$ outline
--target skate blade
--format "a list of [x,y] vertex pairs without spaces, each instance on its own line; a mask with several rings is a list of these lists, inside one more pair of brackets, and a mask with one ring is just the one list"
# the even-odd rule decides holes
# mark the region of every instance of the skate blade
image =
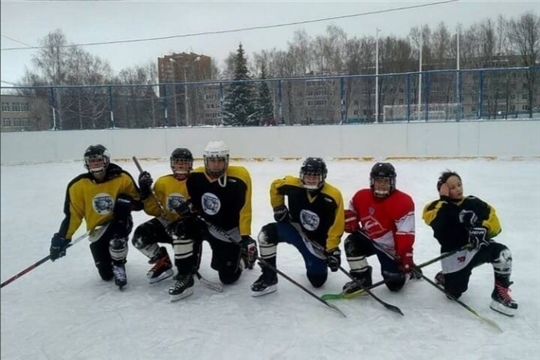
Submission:
[[152,284],[156,283],[171,277],[174,275],[174,271],[173,269],[169,269],[163,273],[158,277],[154,278],[148,277],[149,283]]
[[173,295],[170,294],[170,302],[175,302],[183,299],[193,294],[193,290],[192,288],[188,288],[183,292],[181,294]]
[[266,295],[277,291],[277,285],[273,285],[269,286],[265,289],[262,291],[253,291],[252,289],[251,293],[252,297],[258,297]]
[[509,308],[495,301],[492,301],[491,305],[490,303],[490,308],[494,311],[506,316],[510,317],[514,317],[514,316],[517,311],[517,309],[515,309]]

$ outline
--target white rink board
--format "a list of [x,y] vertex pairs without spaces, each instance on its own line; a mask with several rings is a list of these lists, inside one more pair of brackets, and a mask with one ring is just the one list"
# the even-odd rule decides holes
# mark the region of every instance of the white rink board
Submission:
[[232,128],[221,127],[209,128],[128,129],[1,133],[1,165],[32,163],[41,163],[80,160],[87,145],[101,143],[109,149],[114,159],[130,159],[133,155],[145,159],[167,158],[176,147],[190,148],[196,158],[200,158],[206,143],[211,140],[223,140],[230,146],[232,158],[259,160],[297,158],[316,156],[328,158],[376,159],[383,158],[408,158],[415,159],[488,157],[493,158],[540,157],[540,120],[535,120],[481,121],[466,122],[352,125],[258,127]]

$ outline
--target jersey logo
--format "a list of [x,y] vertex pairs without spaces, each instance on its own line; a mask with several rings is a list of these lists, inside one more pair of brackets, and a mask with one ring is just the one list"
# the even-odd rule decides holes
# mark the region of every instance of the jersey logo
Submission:
[[174,208],[175,210],[181,204],[186,201],[184,197],[181,194],[177,193],[172,193],[168,195],[167,200],[167,208],[170,212],[174,212]]
[[98,214],[102,215],[106,215],[112,212],[114,208],[114,203],[113,199],[110,194],[104,193],[99,193],[93,198],[92,203],[94,209]]
[[374,208],[370,206],[368,209],[368,211],[369,215],[373,215],[375,213],[375,209]]
[[315,213],[311,211],[307,210],[301,210],[300,213],[300,220],[302,227],[309,231],[315,231],[318,227],[320,223],[320,219],[318,215]]
[[201,200],[202,204],[202,208],[205,213],[209,215],[214,215],[218,213],[220,209],[221,205],[219,198],[215,195],[211,193],[204,193]]

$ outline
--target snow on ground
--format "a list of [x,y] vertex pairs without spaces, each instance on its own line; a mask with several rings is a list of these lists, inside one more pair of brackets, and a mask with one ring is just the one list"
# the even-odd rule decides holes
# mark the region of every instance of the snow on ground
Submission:
[[[499,333],[450,300],[425,281],[412,281],[400,294],[390,293],[384,286],[374,290],[382,299],[403,309],[404,317],[392,313],[369,297],[333,302],[348,315],[344,318],[280,277],[278,292],[261,298],[251,298],[249,288],[259,275],[259,270],[246,271],[238,282],[217,294],[197,283],[193,296],[176,303],[169,302],[167,291],[172,279],[150,286],[145,275],[150,266],[137,250],[130,248],[127,266],[129,284],[122,293],[113,284],[101,281],[95,269],[86,240],[69,249],[67,256],[54,263],[48,262],[1,289],[1,359],[116,359],[330,359],[334,360],[355,359],[534,359],[540,352],[540,268],[540,163],[536,161],[399,161],[394,163],[398,173],[398,187],[412,195],[417,207],[417,238],[414,257],[420,263],[437,256],[439,248],[430,230],[421,220],[421,210],[428,201],[436,198],[435,184],[439,173],[448,168],[462,174],[466,193],[478,196],[496,207],[504,230],[497,239],[510,247],[514,258],[513,296],[519,303],[519,314],[514,318],[505,317],[488,309],[493,283],[491,265],[484,265],[473,272],[469,289],[461,299],[479,313],[497,322],[505,332]],[[62,208],[66,184],[84,169],[81,162],[1,167],[1,277],[3,281],[47,255],[50,239],[62,220]],[[297,175],[300,165],[298,161],[244,162],[253,177],[253,236],[272,218],[268,192],[270,181],[286,174]],[[342,190],[346,202],[359,187],[367,186],[371,163],[350,161],[328,161],[328,181]],[[324,287],[314,290],[308,282],[300,255],[290,245],[279,245],[278,264],[280,269],[319,295],[339,291],[347,280],[343,274],[331,273]],[[205,244],[201,273],[210,280],[218,281],[217,273],[209,268],[210,248]],[[169,171],[168,162],[141,162],[155,178]],[[426,275],[433,277],[440,267],[436,263],[424,269]],[[381,279],[376,258],[369,258],[374,268],[374,281]],[[119,163],[136,177],[137,171],[133,163]],[[134,215],[136,225],[149,218],[142,212]]]

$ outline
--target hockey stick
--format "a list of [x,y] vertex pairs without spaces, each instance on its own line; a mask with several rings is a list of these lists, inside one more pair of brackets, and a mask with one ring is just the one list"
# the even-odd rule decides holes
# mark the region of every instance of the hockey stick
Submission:
[[[201,283],[208,288],[214,291],[219,292],[223,292],[223,285],[208,280],[203,277],[199,272],[200,271],[196,271],[195,274],[199,281]],[[161,202],[155,193],[154,189],[152,188],[151,187],[151,192],[159,207],[163,215],[164,213],[165,215],[165,210]],[[132,159],[141,174],[144,171],[141,166],[138,160],[134,155]]]
[[[460,305],[470,312],[482,321],[490,325],[502,333],[503,331],[496,322],[479,314],[473,309],[438,285],[426,276],[420,271],[419,267],[414,265],[412,268],[415,273],[437,289],[445,294],[446,296]],[[359,233],[371,240],[374,247],[395,261],[401,264],[401,260],[397,256],[387,252],[384,248],[374,241],[366,234],[361,231]]]
[[[346,317],[345,313],[344,313],[336,306],[327,302],[305,287],[275,267],[270,264],[264,259],[259,256],[255,257],[260,263],[283,277],[287,280],[301,289],[316,299],[337,312],[344,317]],[[197,219],[205,223],[207,226],[223,236],[236,245],[240,246],[239,242],[233,238],[222,229],[216,226],[205,219],[201,215],[196,215]]]
[[[47,255],[47,256],[26,268],[17,274],[6,280],[6,281],[2,282],[0,288],[2,288],[29,272],[41,265],[51,259],[51,255]],[[70,242],[65,249],[67,249],[74,245],[80,241],[86,238],[90,235],[90,232],[86,232],[86,233],[79,237],[71,241]]]
[[[333,294],[325,294],[321,297],[326,300],[332,300],[351,299],[355,297],[364,293],[363,288],[357,291],[352,293],[344,293],[344,292]],[[469,247],[468,245],[463,247],[449,252],[444,253],[437,257],[433,259],[427,261],[417,266],[418,268],[422,268],[441,260]],[[366,288],[370,290],[379,286],[386,283],[387,280],[381,280]]]
[[[360,286],[362,290],[368,294],[387,309],[403,316],[404,315],[400,308],[396,306],[390,304],[382,300],[361,282],[357,279],[353,277],[350,273],[341,266],[339,266],[339,270],[343,273],[353,281],[359,286]],[[325,250],[322,245],[304,236],[301,236],[306,240],[315,248],[322,254],[324,254]],[[300,232],[301,230],[292,224],[290,224],[294,227]]]

